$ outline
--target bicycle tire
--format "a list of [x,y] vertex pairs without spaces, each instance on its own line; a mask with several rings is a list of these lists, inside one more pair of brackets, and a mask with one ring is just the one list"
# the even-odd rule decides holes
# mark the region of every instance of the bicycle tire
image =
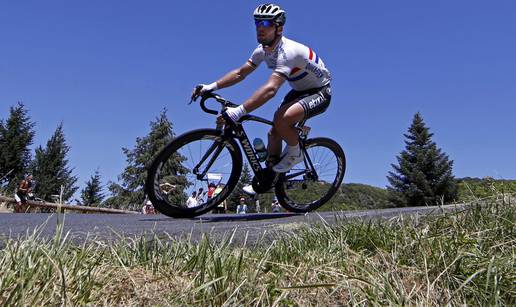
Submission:
[[291,212],[302,213],[310,212],[322,206],[331,199],[338,190],[339,189],[344,177],[346,166],[346,160],[344,152],[340,145],[332,139],[322,137],[305,140],[305,149],[309,149],[316,146],[324,147],[330,150],[335,156],[338,165],[337,168],[337,173],[328,191],[318,199],[309,203],[301,204],[291,200],[288,194],[288,181],[285,180],[285,174],[282,175],[275,186],[275,193],[280,204],[287,210]]
[[[226,138],[222,139],[221,131],[213,129],[197,129],[183,134],[175,138],[167,145],[166,145],[154,159],[148,168],[148,173],[145,185],[145,190],[154,207],[160,212],[168,216],[176,218],[189,218],[201,215],[209,211],[214,208],[226,199],[237,184],[242,170],[242,155],[239,147],[235,140],[231,138]],[[201,206],[193,208],[188,208],[172,204],[162,195],[159,185],[160,168],[173,154],[177,152],[184,146],[195,141],[206,139],[212,139],[221,143],[223,147],[227,148],[232,161],[231,172],[229,178],[221,192]]]

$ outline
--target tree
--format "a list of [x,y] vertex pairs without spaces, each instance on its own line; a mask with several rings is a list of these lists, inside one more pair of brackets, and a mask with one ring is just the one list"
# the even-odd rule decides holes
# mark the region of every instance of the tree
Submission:
[[66,157],[70,149],[66,142],[63,130],[62,122],[57,128],[54,133],[48,141],[45,148],[39,146],[35,151],[35,158],[31,166],[32,172],[36,182],[35,193],[41,198],[47,201],[53,201],[52,195],[60,195],[62,188],[62,199],[65,203],[71,198],[78,188],[75,185],[77,181],[77,177],[72,175],[73,170],[69,166]]
[[404,134],[406,147],[397,158],[399,165],[391,164],[395,172],[389,172],[387,178],[390,184],[387,188],[389,192],[390,200],[398,206],[415,206],[434,205],[442,202],[440,201],[448,202],[455,199],[457,191],[456,183],[452,174],[453,161],[449,160],[448,156],[441,151],[431,139],[433,135],[426,126],[420,113],[416,113],[407,134]]
[[31,155],[29,147],[33,143],[33,139],[35,134],[34,129],[35,124],[33,123],[28,115],[28,111],[25,107],[23,103],[19,102],[16,106],[10,108],[10,115],[6,121],[0,120],[0,187],[4,187],[8,193],[12,193],[27,171],[29,165],[31,160]]
[[[108,188],[113,196],[106,200],[104,205],[109,207],[136,210],[141,206],[145,199],[144,185],[147,175],[147,164],[151,162],[155,156],[174,136],[172,129],[172,124],[168,119],[166,115],[166,109],[163,109],[156,120],[150,123],[151,130],[149,134],[143,138],[139,137],[136,140],[136,144],[133,149],[123,148],[123,152],[126,156],[127,165],[122,174],[117,177],[120,183],[110,182]],[[164,165],[162,173],[170,175],[165,179],[168,183],[183,186],[188,186],[185,175],[188,170],[180,164],[186,159],[175,152],[168,160],[166,165]],[[184,195],[177,195],[177,197],[184,197]],[[173,196],[169,195],[169,199]]]
[[81,192],[82,205],[89,206],[96,205],[96,206],[100,205],[104,198],[103,189],[100,176],[98,169],[94,174],[90,179],[90,180],[86,182],[86,186]]
[[227,200],[228,204],[228,209],[232,210],[236,210],[237,205],[239,204],[239,200],[242,196],[246,195],[243,190],[243,187],[247,185],[251,184],[253,176],[251,172],[251,170],[248,164],[249,163],[244,162],[241,175],[239,180],[235,188],[230,195]]

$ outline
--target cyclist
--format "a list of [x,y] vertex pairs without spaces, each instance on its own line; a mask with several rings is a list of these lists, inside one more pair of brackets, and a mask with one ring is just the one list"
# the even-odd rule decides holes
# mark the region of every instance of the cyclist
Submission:
[[[273,171],[280,173],[287,172],[295,165],[303,160],[298,141],[298,133],[294,126],[297,122],[308,119],[325,111],[329,105],[331,98],[331,90],[330,86],[331,76],[320,57],[310,48],[283,36],[283,30],[286,19],[285,11],[275,4],[261,4],[254,11],[254,16],[257,38],[259,44],[245,64],[235,70],[231,71],[215,82],[196,86],[192,94],[192,100],[205,93],[231,86],[243,80],[263,62],[273,71],[266,83],[262,86],[248,99],[238,107],[228,108],[225,112],[230,119],[236,122],[244,115],[255,110],[274,97],[283,83],[287,80],[292,89],[284,98],[273,119],[274,124],[268,135],[268,142],[269,166],[273,165]],[[275,164],[280,158],[282,139],[287,143],[286,151],[279,163]]]

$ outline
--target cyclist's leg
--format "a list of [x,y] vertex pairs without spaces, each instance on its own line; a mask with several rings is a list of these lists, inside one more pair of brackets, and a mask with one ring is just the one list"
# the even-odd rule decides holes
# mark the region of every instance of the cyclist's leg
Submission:
[[286,111],[298,98],[301,93],[291,90],[284,98],[280,106],[276,112],[275,112],[273,121],[274,125],[270,130],[268,134],[268,161],[267,166],[271,167],[279,161],[282,147],[282,138],[278,130],[276,122],[280,119]]
[[298,138],[298,134],[296,128],[294,127],[296,123],[302,120],[305,116],[305,112],[302,106],[300,105],[299,100],[295,100],[286,105],[285,105],[276,112],[274,120],[274,126],[283,141],[284,139],[288,146],[296,146],[299,142]]
[[313,117],[322,113],[328,108],[331,100],[331,89],[329,85],[320,88],[301,92],[291,91],[285,98],[281,106],[276,113],[274,119],[274,126],[275,128],[288,145],[292,146],[298,143],[298,134],[294,126],[297,122]]
[[302,161],[302,157],[299,146],[298,132],[294,125],[298,122],[312,117],[322,113],[326,110],[329,105],[331,98],[331,90],[329,85],[322,88],[304,92],[302,92],[290,102],[285,103],[275,114],[274,123],[274,127],[282,138],[287,144],[287,155],[275,166],[274,170],[278,172],[283,172],[287,171],[296,164]]
[[[283,104],[276,113],[274,119],[274,128],[279,136],[287,143],[285,154],[282,154],[281,160],[273,166],[273,170],[279,173],[286,172],[296,164],[302,161],[303,157],[300,150],[297,130],[294,126],[297,122],[302,120],[305,116],[303,107],[299,103],[299,97],[294,97],[294,99]],[[279,144],[281,144],[280,140]]]
[[271,167],[279,161],[281,149],[282,141],[281,137],[274,126],[269,130],[268,135],[268,150],[267,167]]
[[331,88],[329,84],[313,92],[299,100],[298,104],[302,106],[305,112],[304,120],[306,120],[322,113],[326,111],[330,104],[331,100]]

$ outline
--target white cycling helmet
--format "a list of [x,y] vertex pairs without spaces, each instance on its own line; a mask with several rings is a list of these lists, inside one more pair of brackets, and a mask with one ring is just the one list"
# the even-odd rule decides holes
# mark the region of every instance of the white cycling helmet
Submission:
[[276,25],[281,26],[285,24],[286,20],[285,11],[281,9],[278,5],[269,3],[263,4],[258,6],[255,10],[253,14],[255,20],[269,20],[273,21]]

